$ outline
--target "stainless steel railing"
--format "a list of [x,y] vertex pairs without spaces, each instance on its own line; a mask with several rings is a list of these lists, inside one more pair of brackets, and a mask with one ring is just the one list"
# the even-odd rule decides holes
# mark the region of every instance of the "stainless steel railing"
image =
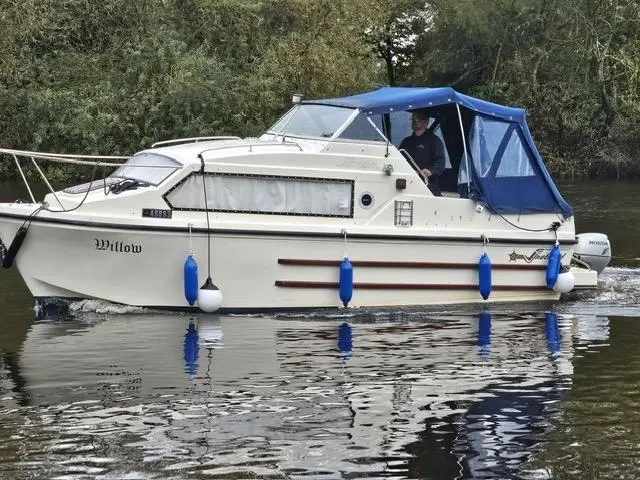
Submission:
[[127,160],[131,157],[121,156],[108,156],[86,155],[62,154],[39,152],[10,149],[0,149],[0,155],[7,155],[13,158],[16,167],[33,203],[37,203],[35,197],[27,179],[20,161],[21,158],[29,159],[36,169],[51,193],[55,196],[59,204],[60,202],[56,195],[54,190],[43,171],[38,164],[36,160],[53,161],[51,162],[82,165],[113,167],[118,167],[123,165],[123,163],[113,163],[114,160]]

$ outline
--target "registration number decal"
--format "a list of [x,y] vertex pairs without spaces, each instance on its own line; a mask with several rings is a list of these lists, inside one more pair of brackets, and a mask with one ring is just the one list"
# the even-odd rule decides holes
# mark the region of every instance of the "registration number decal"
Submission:
[[158,209],[142,208],[142,217],[154,218],[171,219],[172,217],[172,210],[168,209]]

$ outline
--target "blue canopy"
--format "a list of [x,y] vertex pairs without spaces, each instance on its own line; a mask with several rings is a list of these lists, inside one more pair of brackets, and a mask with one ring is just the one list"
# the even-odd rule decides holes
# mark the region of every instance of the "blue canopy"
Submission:
[[[502,213],[537,213],[556,212],[568,217],[573,215],[573,210],[562,197],[555,185],[535,145],[526,121],[526,114],[523,109],[503,106],[462,94],[448,87],[433,88],[415,87],[385,87],[377,90],[341,98],[305,101],[304,103],[356,108],[368,115],[386,114],[421,109],[433,110],[433,115],[440,120],[446,148],[458,174],[461,169],[463,174],[457,176],[461,194],[465,193],[468,181],[475,194],[493,210]],[[465,145],[460,134],[460,119],[457,115],[449,115],[456,104],[460,107],[464,129]],[[467,173],[463,160],[465,148],[469,156],[469,165],[471,172]]]

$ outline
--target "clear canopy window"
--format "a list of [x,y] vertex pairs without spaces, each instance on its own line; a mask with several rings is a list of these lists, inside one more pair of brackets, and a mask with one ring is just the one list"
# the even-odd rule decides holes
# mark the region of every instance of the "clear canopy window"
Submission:
[[532,160],[527,149],[519,136],[518,131],[514,129],[511,134],[510,138],[503,155],[501,163],[496,173],[496,177],[515,177],[534,176],[535,172],[532,166]]
[[168,157],[152,153],[143,152],[135,155],[128,160],[127,163],[120,167],[110,175],[110,178],[114,178],[131,179],[157,186],[161,183],[180,167],[178,163]]
[[532,165],[532,160],[519,135],[517,126],[510,122],[491,119],[478,115],[474,120],[470,134],[470,151],[476,170],[481,177],[486,177],[493,171],[497,177],[525,177],[535,175]]
[[[411,127],[411,123],[412,111],[398,111],[389,113],[391,130],[391,141],[397,148],[405,138],[412,135],[413,131]],[[443,146],[445,158],[445,169],[453,169],[449,153],[442,129],[439,125],[433,130],[434,119],[431,119],[428,126],[441,141]]]

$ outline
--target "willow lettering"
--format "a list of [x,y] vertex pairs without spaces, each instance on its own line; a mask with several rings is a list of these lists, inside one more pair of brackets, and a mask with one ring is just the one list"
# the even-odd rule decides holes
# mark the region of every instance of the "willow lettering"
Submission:
[[120,241],[113,241],[101,239],[95,239],[95,246],[96,250],[123,253],[127,253],[138,254],[142,252],[142,245],[130,244]]

